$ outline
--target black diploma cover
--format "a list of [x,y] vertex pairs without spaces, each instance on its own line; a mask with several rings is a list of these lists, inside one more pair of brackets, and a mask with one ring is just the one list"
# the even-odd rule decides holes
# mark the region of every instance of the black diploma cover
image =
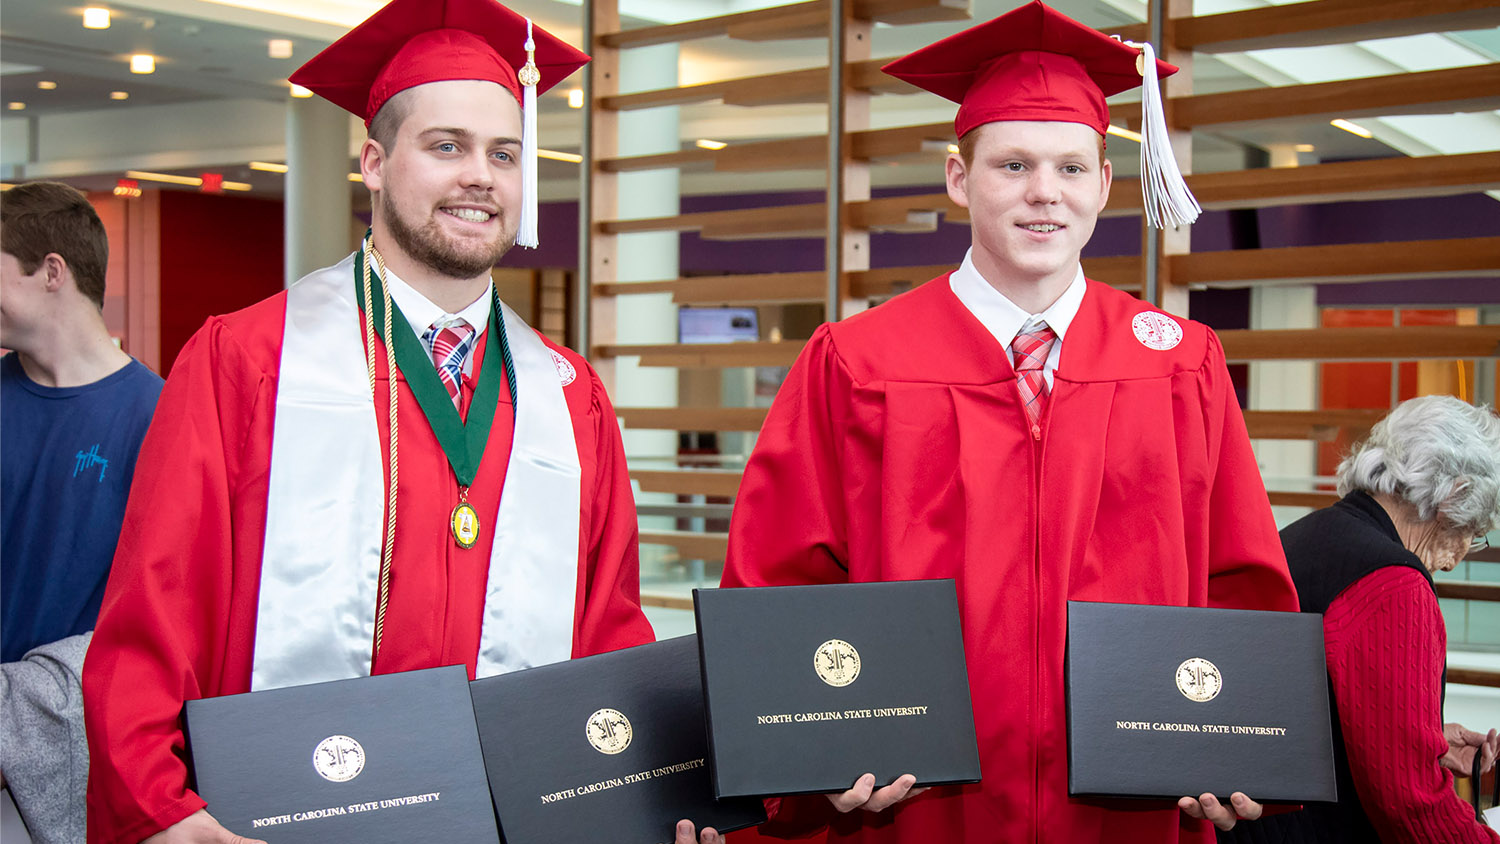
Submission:
[[694,590],[716,791],[719,796],[841,792],[865,772],[874,772],[878,787],[910,772],[921,786],[973,782],[981,776],[954,581],[930,580],[805,586]]
[[616,844],[654,844],[672,839],[676,822],[683,818],[724,831],[753,826],[767,819],[761,800],[715,800],[708,776],[706,735],[696,639],[686,636],[478,680],[470,685],[495,807],[506,844],[601,841]]
[[185,731],[196,790],[215,819],[234,833],[278,844],[342,841],[375,844],[435,840],[480,844],[495,844],[499,839],[485,778],[465,669],[459,665],[188,701],[184,708]]
[[1320,614],[1069,602],[1066,666],[1070,795],[1175,798],[1211,792],[1226,802],[1231,793],[1239,790],[1261,803],[1335,801],[1336,794],[1322,620]]

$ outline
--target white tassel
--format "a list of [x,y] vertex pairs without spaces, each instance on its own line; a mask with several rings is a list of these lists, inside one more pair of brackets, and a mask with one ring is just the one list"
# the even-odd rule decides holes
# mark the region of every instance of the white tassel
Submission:
[[1153,48],[1148,42],[1140,45],[1143,52],[1139,66],[1144,77],[1143,85],[1141,161],[1141,181],[1145,213],[1151,226],[1162,230],[1169,225],[1174,229],[1194,222],[1201,213],[1201,208],[1189,189],[1179,169],[1168,135]]
[[527,62],[518,75],[523,88],[523,133],[522,140],[523,204],[516,237],[516,245],[528,248],[535,248],[539,245],[538,234],[538,193],[537,86],[540,74],[534,63],[535,44],[532,35],[532,22],[528,18],[526,39]]

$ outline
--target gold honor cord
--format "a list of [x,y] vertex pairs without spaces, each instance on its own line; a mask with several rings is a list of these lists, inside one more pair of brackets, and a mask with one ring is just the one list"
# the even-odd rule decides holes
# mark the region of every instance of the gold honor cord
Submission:
[[[384,619],[388,603],[390,574],[392,567],[396,519],[398,426],[397,413],[398,403],[396,369],[392,331],[392,306],[383,259],[373,245],[372,238],[367,235],[362,251],[364,278],[370,278],[370,263],[373,256],[382,284],[384,314],[382,338],[386,352],[389,392],[389,473],[386,529],[382,544],[382,553],[374,631],[374,654],[378,656],[381,645]],[[363,285],[364,307],[364,336],[368,376],[373,401],[375,386],[373,304],[371,287],[368,283]]]

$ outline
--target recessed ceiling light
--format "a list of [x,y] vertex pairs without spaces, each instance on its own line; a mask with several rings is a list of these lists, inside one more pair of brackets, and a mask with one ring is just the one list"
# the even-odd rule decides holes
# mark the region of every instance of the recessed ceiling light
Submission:
[[20,111],[25,109],[27,105],[23,102],[13,101],[8,103],[7,108],[12,111]]
[[110,94],[110,100],[123,101],[128,99],[130,95],[125,91],[112,91]]
[[694,143],[697,147],[708,150],[720,150],[725,148],[729,145],[724,142],[707,139],[699,139]]
[[277,59],[287,59],[292,57],[293,51],[293,42],[289,39],[271,39],[268,43],[268,54],[270,58]]
[[1143,142],[1141,134],[1128,129],[1111,124],[1107,126],[1107,133],[1119,137],[1139,143]]
[[580,109],[584,106],[584,93],[582,88],[573,88],[568,91],[567,95],[569,108]]
[[313,96],[313,92],[307,88],[293,83],[289,83],[290,91],[290,95],[295,98],[308,98]]
[[58,87],[55,81],[42,80],[37,82],[37,88],[41,90],[54,90]]
[[1344,119],[1335,119],[1329,122],[1332,125],[1343,130],[1364,138],[1373,138],[1373,132],[1359,125]]
[[135,54],[130,57],[130,69],[132,73],[139,74],[149,74],[154,73],[155,67],[155,57],[150,54]]
[[960,149],[958,145],[950,143],[946,148],[946,152],[952,154],[956,154],[960,153]]
[[1316,151],[1315,145],[1308,143],[1295,144],[1293,148],[1295,152],[1302,153],[1308,153]]
[[110,9],[99,7],[88,7],[83,10],[83,27],[90,29],[107,29],[111,26]]

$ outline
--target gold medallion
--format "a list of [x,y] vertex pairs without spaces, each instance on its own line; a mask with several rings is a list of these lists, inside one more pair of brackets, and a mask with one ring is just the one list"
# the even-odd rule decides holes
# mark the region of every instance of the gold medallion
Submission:
[[817,674],[822,681],[831,686],[838,687],[846,686],[854,682],[860,674],[861,661],[857,650],[848,642],[838,639],[831,639],[819,646],[814,655],[814,667]]
[[476,543],[480,530],[480,522],[476,510],[465,500],[461,500],[453,510],[450,518],[451,530],[454,537],[458,544],[465,549],[472,548]]

